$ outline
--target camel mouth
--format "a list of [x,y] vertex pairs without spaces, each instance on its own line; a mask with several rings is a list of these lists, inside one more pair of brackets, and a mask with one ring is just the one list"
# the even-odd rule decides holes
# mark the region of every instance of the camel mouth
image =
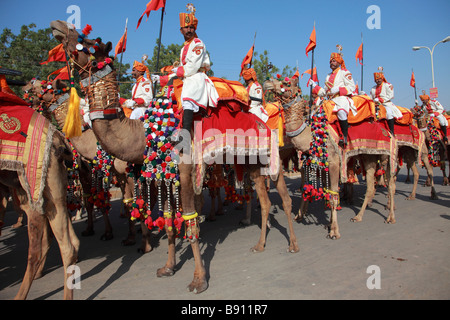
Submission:
[[53,36],[59,41],[61,42],[66,38],[68,30],[73,28],[73,26],[68,23],[64,21],[58,20],[54,21],[53,20],[50,24],[52,31]]

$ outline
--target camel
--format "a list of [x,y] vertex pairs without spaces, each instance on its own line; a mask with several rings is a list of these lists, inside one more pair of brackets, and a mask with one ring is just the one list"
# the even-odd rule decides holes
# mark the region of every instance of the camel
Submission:
[[[447,141],[446,145],[440,138],[443,134],[437,129],[437,124],[425,114],[424,108],[417,105],[411,109],[418,126],[420,130],[424,132],[426,141],[428,155],[430,160],[433,160],[433,166],[439,166],[443,174],[443,185],[450,185],[450,146]],[[432,181],[428,178],[424,186],[432,186]],[[446,170],[446,160],[449,164],[449,174],[447,177]],[[438,157],[440,161],[436,161],[434,157]],[[436,141],[435,139],[439,140],[441,141]]]
[[[66,283],[69,278],[68,267],[76,263],[79,249],[79,241],[74,231],[68,214],[66,200],[67,178],[66,169],[63,163],[65,157],[64,150],[67,150],[63,138],[49,121],[41,116],[34,113],[30,122],[40,123],[48,130],[45,142],[45,149],[42,153],[44,164],[41,177],[38,182],[35,189],[31,190],[27,176],[24,172],[26,164],[24,160],[10,162],[12,161],[2,158],[0,162],[0,184],[15,190],[22,210],[27,214],[29,242],[28,262],[24,277],[15,299],[26,299],[34,278],[48,251],[50,242],[48,238],[50,234],[47,224],[48,223],[58,243],[60,249],[64,267],[64,299],[73,299],[73,289]],[[2,118],[5,122],[10,111],[6,107],[13,106],[15,110],[22,110],[25,114],[29,109],[26,103],[15,95],[0,92],[0,108],[2,112]],[[32,130],[30,126],[23,131]],[[7,143],[6,139],[2,141],[2,145]],[[18,121],[12,117],[8,120]],[[31,138],[34,142],[37,138]],[[38,194],[36,198],[36,189]]]
[[[314,115],[320,109],[309,110],[308,101],[303,100],[293,101],[290,90],[296,90],[296,88],[283,88],[278,80],[273,78],[265,81],[263,86],[265,90],[273,92],[276,98],[280,100],[285,109],[285,123],[287,135],[289,136],[296,150],[303,153],[309,153],[312,140],[312,127],[308,120],[309,115]],[[328,157],[329,187],[327,187],[330,201],[330,206],[331,210],[330,221],[327,237],[334,240],[340,239],[341,236],[337,219],[337,209],[339,201],[339,183],[341,179],[340,175],[342,162],[338,145],[332,138],[328,138],[326,142]],[[367,188],[364,202],[359,212],[351,221],[361,221],[365,210],[374,193],[374,177],[377,161],[387,156],[376,154],[364,153],[364,150],[358,156],[366,171],[367,183]],[[387,171],[388,191],[391,200],[389,214],[385,221],[387,223],[395,223],[394,202],[395,187],[394,176],[389,167]],[[303,201],[296,219],[300,220],[306,208],[306,201]],[[326,125],[328,131],[330,125]],[[305,171],[303,172],[302,177],[303,179]]]
[[[94,213],[93,215],[94,204],[90,201],[86,201],[90,191],[93,186],[92,162],[95,158],[98,152],[97,143],[97,139],[93,131],[88,124],[84,123],[84,129],[80,137],[72,137],[70,141],[74,148],[81,157],[79,161],[80,181],[84,191],[84,202],[88,216],[86,230],[82,232],[82,236],[90,236],[94,234]],[[68,96],[64,93],[68,91],[68,85],[58,79],[51,82],[52,90],[47,90],[42,94],[41,103],[43,107],[43,114],[49,119],[54,117],[59,127],[63,129],[68,111]],[[133,186],[132,179],[126,176],[127,163],[119,159],[114,159],[111,169],[111,173],[116,177],[124,199],[125,216],[129,217],[130,207],[128,204],[132,198]],[[112,226],[109,217],[109,213],[105,208],[101,208],[102,214],[105,224],[105,230],[100,239],[105,240],[109,240],[113,238]],[[122,244],[127,246],[135,244],[135,238],[136,234],[134,221],[129,220],[129,226],[128,237],[122,241]],[[150,242],[150,234],[142,227],[144,231],[139,252],[146,253],[152,250]]]
[[[118,88],[116,80],[116,73],[108,63],[108,54],[112,47],[111,42],[105,43],[84,38],[81,45],[87,48],[95,47],[95,54],[90,55],[83,51],[76,51],[76,45],[80,45],[78,41],[79,36],[76,30],[63,21],[52,21],[50,25],[53,31],[53,36],[64,45],[66,51],[74,62],[86,90],[89,101],[93,130],[103,148],[110,154],[125,161],[136,164],[143,164],[143,153],[146,149],[146,138],[142,121],[129,119],[124,116],[123,112],[116,112],[120,108],[118,100]],[[189,220],[189,232],[197,236],[199,232],[198,218],[195,218],[195,214],[194,188],[191,178],[194,167],[192,164],[183,162],[178,164],[181,187],[180,197],[184,213]],[[257,244],[251,250],[258,252],[263,251],[266,241],[266,223],[270,206],[270,201],[264,183],[264,176],[260,175],[261,164],[250,164],[246,167],[256,185],[256,190],[260,199],[262,220],[260,238]],[[188,286],[188,290],[195,293],[205,292],[208,286],[205,267],[201,259],[199,240],[195,236],[190,242],[195,262],[194,279]],[[174,230],[170,231],[166,228],[169,240],[169,255],[165,266],[157,271],[158,276],[172,275],[175,264],[175,247]],[[292,228],[290,226],[289,252],[298,252],[298,244]],[[99,64],[108,65],[97,73]],[[96,61],[94,68],[92,61]]]

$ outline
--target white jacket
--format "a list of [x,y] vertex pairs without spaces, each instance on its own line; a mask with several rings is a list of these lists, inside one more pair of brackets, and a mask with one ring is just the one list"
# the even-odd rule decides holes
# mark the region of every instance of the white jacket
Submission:
[[[387,109],[389,108],[391,110],[392,114],[393,117],[399,119],[403,117],[403,116],[401,112],[393,102],[391,101],[394,97],[394,92],[393,85],[387,82],[382,82],[382,84],[378,87],[377,85],[372,88],[370,93],[372,98],[373,99],[378,98],[379,102]],[[387,112],[389,112],[388,109]]]
[[258,82],[253,82],[247,89],[248,92],[251,100],[249,111],[257,116],[265,123],[266,123],[269,117],[269,116],[264,108],[262,103],[263,101],[263,90],[261,86]]
[[[327,95],[331,96],[333,98],[331,100],[336,104],[333,110],[336,112],[340,110],[344,110],[348,114],[349,110],[353,110],[352,111],[355,116],[357,114],[357,110],[351,98],[352,93],[356,90],[356,86],[353,80],[351,72],[346,69],[336,68],[332,73],[328,74],[325,83],[324,89]],[[331,94],[332,91],[338,90],[336,94]],[[323,97],[324,95],[322,91],[319,95],[322,94]]]
[[180,61],[181,65],[177,69],[176,75],[183,80],[183,86],[181,96],[182,103],[188,101],[192,103],[194,107],[194,112],[197,112],[199,107],[206,109],[208,106],[213,107],[217,106],[219,95],[213,83],[206,74],[205,72],[210,69],[210,60],[203,42],[199,38],[194,38],[191,42],[185,43],[180,55]]

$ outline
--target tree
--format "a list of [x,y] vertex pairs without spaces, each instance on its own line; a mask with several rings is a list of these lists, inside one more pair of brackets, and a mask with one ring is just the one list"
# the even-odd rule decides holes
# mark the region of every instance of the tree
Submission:
[[[52,62],[42,66],[40,63],[48,58],[48,51],[60,43],[53,37],[51,28],[35,30],[36,26],[33,22],[32,24],[22,26],[19,35],[14,35],[9,28],[5,28],[0,36],[0,66],[11,69],[17,70],[22,72],[22,76],[17,79],[26,82],[30,81],[33,78],[38,78],[42,80],[46,80],[48,75],[54,71],[61,68],[65,65],[63,62]],[[17,93],[21,96],[20,88],[11,88]]]
[[[263,53],[258,55],[258,52],[255,51],[253,60],[252,61],[253,65],[252,66],[256,73],[258,82],[261,84],[273,77],[276,78],[276,75],[279,73],[280,69],[272,64],[269,59],[268,52],[267,50],[264,50]],[[288,77],[292,77],[297,69],[287,66],[285,66],[280,74],[282,78]],[[272,101],[273,99],[272,94],[266,93],[265,97],[266,101]]]

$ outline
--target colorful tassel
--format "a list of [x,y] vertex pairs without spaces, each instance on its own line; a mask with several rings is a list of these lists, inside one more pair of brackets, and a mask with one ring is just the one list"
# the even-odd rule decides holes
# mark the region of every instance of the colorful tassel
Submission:
[[81,118],[80,113],[79,107],[80,103],[80,99],[76,90],[73,86],[70,91],[69,108],[64,127],[63,128],[63,132],[68,140],[69,138],[81,136],[82,132]]

